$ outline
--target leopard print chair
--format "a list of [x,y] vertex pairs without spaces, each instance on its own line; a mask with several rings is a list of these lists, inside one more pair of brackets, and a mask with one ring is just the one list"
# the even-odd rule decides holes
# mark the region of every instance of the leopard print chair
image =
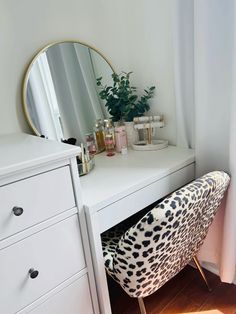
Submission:
[[106,232],[102,237],[103,254],[107,273],[116,281],[117,281],[130,297],[138,298],[141,313],[146,313],[143,298],[153,293],[173,277],[193,259],[202,273],[201,273],[207,283],[199,263],[196,258],[197,253],[204,240],[229,183],[230,179],[226,172],[216,171],[207,174],[178,190],[169,195],[154,208],[150,211],[134,225],[126,231],[121,229],[114,229]]

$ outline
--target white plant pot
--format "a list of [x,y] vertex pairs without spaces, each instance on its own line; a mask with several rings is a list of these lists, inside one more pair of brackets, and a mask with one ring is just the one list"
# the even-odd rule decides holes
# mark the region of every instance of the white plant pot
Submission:
[[134,123],[132,122],[125,122],[125,125],[127,137],[127,143],[129,147],[133,145],[134,143],[138,141],[138,131],[134,129]]

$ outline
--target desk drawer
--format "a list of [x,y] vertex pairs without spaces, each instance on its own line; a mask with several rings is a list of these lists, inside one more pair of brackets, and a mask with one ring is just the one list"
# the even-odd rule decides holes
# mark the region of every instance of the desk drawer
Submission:
[[[10,236],[31,226],[47,219],[75,206],[74,196],[69,166],[66,166],[47,172],[7,185],[0,187],[0,213],[1,211],[0,220],[0,240]],[[12,209],[17,207],[23,209],[23,213],[19,216],[16,216]],[[22,211],[18,210],[18,215]]]
[[[58,223],[0,251],[0,313],[8,314],[12,314],[26,306],[76,273],[85,267],[85,263],[77,214],[67,219]],[[29,271],[32,267],[39,272],[36,278],[30,278]]]
[[87,275],[84,276],[77,280],[67,287],[61,291],[33,310],[26,313],[37,314],[94,314],[93,310],[92,303]]
[[102,209],[98,212],[99,220],[100,233],[101,233],[113,226],[129,217],[149,205],[179,188],[193,180],[194,180],[195,170],[194,163],[193,163],[159,180],[154,182],[143,188],[117,201]]

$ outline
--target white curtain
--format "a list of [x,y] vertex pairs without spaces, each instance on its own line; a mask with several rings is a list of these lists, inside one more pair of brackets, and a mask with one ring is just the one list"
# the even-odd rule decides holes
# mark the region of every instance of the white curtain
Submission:
[[219,210],[205,242],[199,254],[199,258],[204,261],[213,263],[218,267],[222,281],[232,282],[235,276],[236,256],[236,188],[235,182],[236,170],[236,95],[234,89],[236,85],[236,46],[235,27],[236,13],[234,0],[176,0],[173,12],[173,32],[175,83],[177,122],[177,145],[188,147],[195,146],[196,154],[196,177],[212,170],[225,170],[231,174],[231,184],[227,197]]
[[193,21],[194,13],[193,9],[194,3],[190,0],[181,0],[179,1],[174,1],[173,12],[173,22],[172,29],[173,27],[174,65],[175,87],[176,105],[177,135],[176,142],[177,146],[192,148],[194,147],[194,60],[194,51],[193,38],[194,26]]

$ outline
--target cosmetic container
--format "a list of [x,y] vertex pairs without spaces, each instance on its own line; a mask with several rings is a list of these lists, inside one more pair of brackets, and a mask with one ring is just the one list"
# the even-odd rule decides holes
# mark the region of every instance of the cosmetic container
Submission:
[[84,162],[85,163],[79,163],[78,166],[79,176],[82,176],[87,174],[94,168],[95,164],[95,160],[93,156],[92,157],[91,155],[89,160]]
[[91,155],[88,150],[88,149],[85,148],[83,143],[80,144],[81,148],[81,152],[77,158],[77,162],[79,174],[79,176],[82,176],[89,173],[94,167],[95,166],[95,162],[94,155]]

